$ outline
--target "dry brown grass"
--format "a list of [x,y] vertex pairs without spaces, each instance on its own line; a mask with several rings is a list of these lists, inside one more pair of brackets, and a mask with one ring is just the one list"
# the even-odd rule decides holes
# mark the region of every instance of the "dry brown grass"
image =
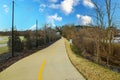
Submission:
[[77,55],[73,53],[70,47],[69,43],[65,38],[65,41],[67,52],[69,56],[69,57],[73,64],[79,71],[80,72],[85,76],[87,80],[120,80],[120,74],[116,72],[114,72],[99,65],[89,61],[90,60],[85,59],[80,56]]

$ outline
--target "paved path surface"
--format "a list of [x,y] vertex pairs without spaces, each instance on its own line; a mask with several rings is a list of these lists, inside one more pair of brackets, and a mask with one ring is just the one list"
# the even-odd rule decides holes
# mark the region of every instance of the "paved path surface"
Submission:
[[[34,54],[23,59],[17,62],[8,68],[4,71],[0,73],[0,80],[85,80],[81,74],[77,71],[71,63],[67,55],[65,47],[64,41],[65,40],[61,39],[49,47],[39,51]],[[42,79],[41,77],[42,75]]]

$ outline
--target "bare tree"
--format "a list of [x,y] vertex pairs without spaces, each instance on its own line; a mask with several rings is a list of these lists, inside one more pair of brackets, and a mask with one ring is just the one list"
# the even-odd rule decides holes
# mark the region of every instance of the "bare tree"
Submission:
[[48,43],[47,42],[46,39],[47,41],[47,24],[45,24],[43,28],[44,34],[44,44]]
[[103,38],[99,35],[101,35],[103,31],[102,32],[104,25],[104,14],[103,9],[99,3],[98,5],[98,2],[93,0],[93,3],[95,7],[94,9],[96,16],[96,34],[95,38],[96,48],[96,62],[99,63],[100,59],[100,48],[101,44],[100,43],[102,42],[100,42],[102,39]]
[[113,16],[115,12],[115,8],[116,8],[114,5],[114,10],[112,10],[113,5],[112,2],[111,4],[112,0],[104,0],[105,2],[106,12],[107,16],[108,28],[108,36],[109,46],[107,60],[107,66],[109,66],[110,55],[111,55],[113,50],[112,49],[112,41],[111,43],[112,39],[112,35],[113,37],[112,33],[112,29],[111,28],[113,24],[112,22],[113,20]]
[[36,20],[36,48],[38,48],[38,20]]

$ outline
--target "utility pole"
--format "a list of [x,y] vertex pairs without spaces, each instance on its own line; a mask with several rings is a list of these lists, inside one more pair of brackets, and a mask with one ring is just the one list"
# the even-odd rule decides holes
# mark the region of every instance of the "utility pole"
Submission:
[[12,57],[14,57],[14,0],[12,2]]
[[46,32],[47,25],[45,23],[44,32],[44,44],[46,44],[47,40],[46,42],[47,36],[47,30]]
[[36,48],[38,48],[38,20],[36,20]]

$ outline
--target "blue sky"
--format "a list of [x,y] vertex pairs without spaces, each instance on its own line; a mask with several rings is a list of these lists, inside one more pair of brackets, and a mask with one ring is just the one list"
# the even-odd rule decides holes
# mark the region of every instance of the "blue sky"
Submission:
[[[36,19],[38,20],[39,24],[39,28],[41,28],[45,25],[44,24],[48,23],[52,26],[50,27],[60,26],[66,24],[75,24],[75,25],[79,24],[83,25],[94,24],[95,20],[93,16],[94,14],[94,6],[91,0],[14,0],[15,2],[15,25],[18,30],[22,30],[33,29],[35,27]],[[0,30],[10,30],[11,28],[11,22],[12,4],[12,0],[0,0]],[[118,18],[119,14],[118,16],[119,9],[118,8],[116,14]],[[118,0],[118,4],[120,1]],[[112,1],[115,2],[115,0]]]

